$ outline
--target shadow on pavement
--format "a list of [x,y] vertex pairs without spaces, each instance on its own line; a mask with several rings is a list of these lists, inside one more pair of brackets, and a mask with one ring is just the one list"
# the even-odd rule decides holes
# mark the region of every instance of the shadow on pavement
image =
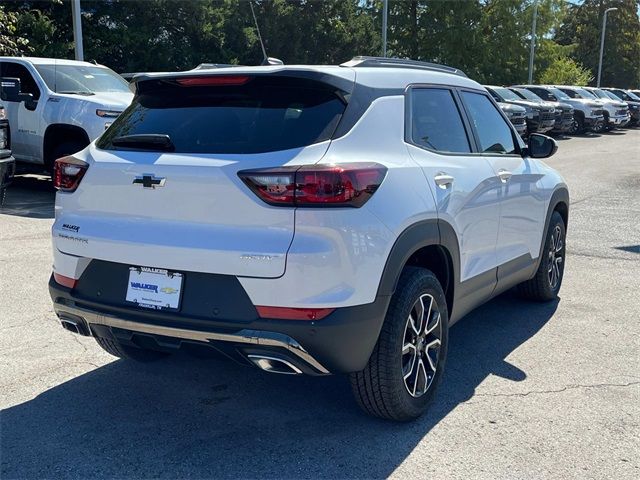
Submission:
[[0,214],[10,215],[33,218],[54,218],[55,191],[50,177],[42,175],[20,175],[15,177],[7,191],[4,206],[0,208]]
[[482,307],[451,328],[448,370],[427,416],[411,424],[396,424],[367,417],[359,411],[351,397],[347,379],[341,376],[315,378],[271,375],[218,360],[203,360],[181,355],[152,364],[136,364],[118,360],[45,391],[33,399],[2,411],[2,478],[52,477],[57,478],[239,477],[250,478],[387,477],[397,468],[429,431],[461,403],[473,397],[476,387],[491,374],[515,381],[523,381],[527,374],[504,359],[513,351],[533,336],[552,318],[558,303],[542,304],[524,303],[508,293]]
[[619,246],[613,247],[618,250],[632,253],[636,253],[640,254],[640,245],[630,245],[626,246]]

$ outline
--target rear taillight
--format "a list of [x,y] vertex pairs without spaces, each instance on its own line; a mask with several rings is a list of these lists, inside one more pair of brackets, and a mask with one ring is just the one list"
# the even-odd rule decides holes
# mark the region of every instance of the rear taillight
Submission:
[[67,156],[55,160],[54,167],[54,174],[53,178],[54,182],[54,187],[59,190],[65,192],[71,192],[75,191],[88,168],[88,164],[87,163],[72,156]]
[[326,206],[343,207],[360,207],[369,199],[381,184],[386,174],[387,168],[377,163],[351,163],[336,165],[311,165],[299,167],[288,167],[242,171],[237,173],[247,186],[266,203],[277,206],[314,207]]

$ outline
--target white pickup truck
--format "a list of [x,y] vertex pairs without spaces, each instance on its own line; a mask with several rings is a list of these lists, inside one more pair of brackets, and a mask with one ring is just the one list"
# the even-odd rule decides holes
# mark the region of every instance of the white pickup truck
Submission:
[[79,61],[26,57],[0,57],[0,78],[20,80],[19,92],[3,90],[0,95],[0,106],[4,106],[11,126],[11,139],[13,154],[16,160],[51,172],[54,159],[80,151],[104,132],[113,121],[131,102],[133,95],[126,81],[107,67]]

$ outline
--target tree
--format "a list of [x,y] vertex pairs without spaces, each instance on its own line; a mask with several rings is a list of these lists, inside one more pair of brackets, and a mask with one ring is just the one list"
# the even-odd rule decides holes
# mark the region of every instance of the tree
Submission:
[[18,15],[14,12],[7,12],[2,4],[0,6],[0,55],[11,56],[17,56],[30,51],[29,43],[27,39],[22,36],[16,34],[18,21]]
[[593,76],[591,72],[570,58],[566,57],[562,57],[554,60],[539,78],[540,83],[544,84],[569,85],[573,85],[586,86],[593,80]]
[[608,14],[601,84],[625,88],[637,87],[640,83],[640,19],[637,13],[640,9],[640,0],[586,0],[581,4],[570,6],[566,21],[559,30],[555,38],[559,44],[573,47],[571,57],[595,73],[598,67],[603,14],[607,8],[615,7],[619,9]]

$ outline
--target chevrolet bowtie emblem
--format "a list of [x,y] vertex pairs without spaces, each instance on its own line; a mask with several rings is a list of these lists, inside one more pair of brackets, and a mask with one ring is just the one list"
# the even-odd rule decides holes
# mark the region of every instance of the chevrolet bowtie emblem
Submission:
[[154,189],[157,187],[163,187],[165,183],[166,179],[163,177],[156,177],[152,174],[144,174],[135,178],[132,183],[141,185],[145,188],[149,188]]

